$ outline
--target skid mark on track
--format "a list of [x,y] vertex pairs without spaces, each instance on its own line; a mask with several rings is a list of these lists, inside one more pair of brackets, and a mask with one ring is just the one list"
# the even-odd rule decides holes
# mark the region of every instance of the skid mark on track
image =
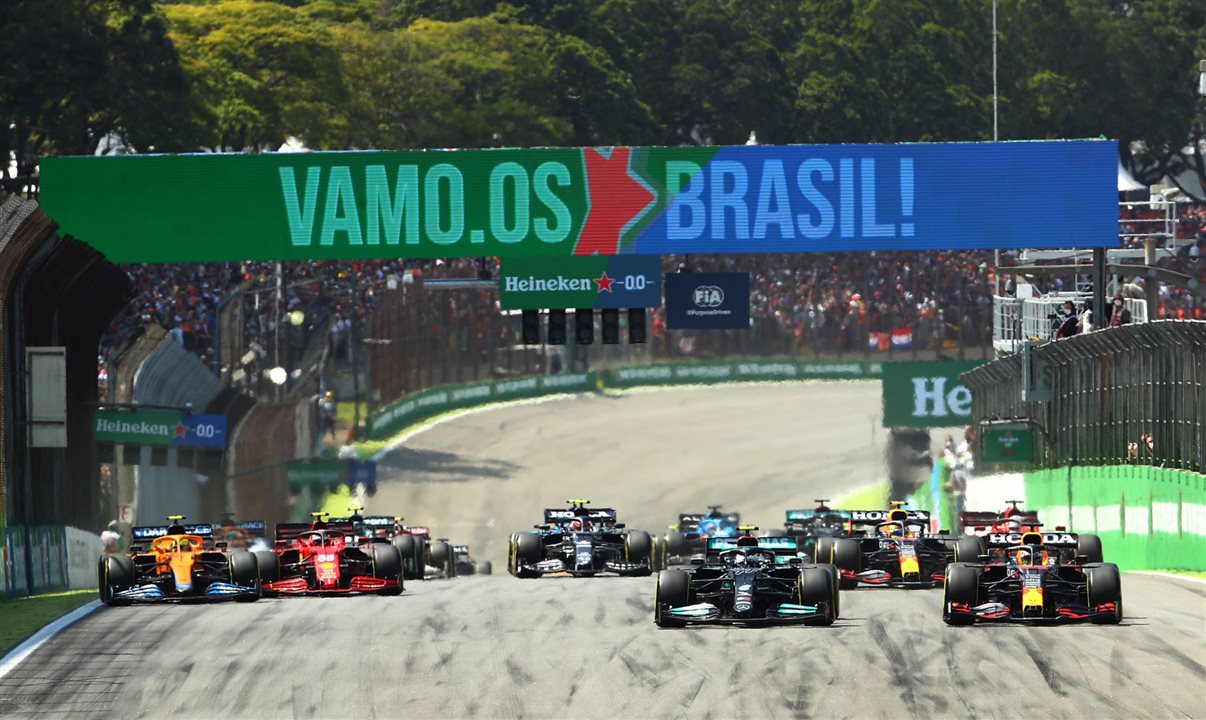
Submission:
[[[1064,689],[1065,678],[1059,674],[1053,665],[1048,652],[1040,648],[1033,634],[1039,628],[1026,628],[1025,634],[1018,634],[1018,640],[1025,648],[1025,654],[1038,670],[1052,692],[1061,697],[1066,697],[1068,692]],[[1040,639],[1041,643],[1049,641]]]

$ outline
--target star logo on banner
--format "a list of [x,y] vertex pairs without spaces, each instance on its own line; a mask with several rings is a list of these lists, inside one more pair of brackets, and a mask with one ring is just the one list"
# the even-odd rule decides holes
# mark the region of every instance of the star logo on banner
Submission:
[[629,172],[630,147],[616,147],[606,156],[597,150],[590,148],[582,150],[587,176],[590,208],[573,255],[614,255],[618,253],[623,229],[636,218],[640,217],[656,200],[656,196]]
[[605,291],[611,293],[615,279],[609,277],[604,270],[600,278],[592,280],[597,286],[597,293]]
[[178,439],[186,437],[188,428],[183,422],[179,422],[173,427],[174,433],[174,438]]

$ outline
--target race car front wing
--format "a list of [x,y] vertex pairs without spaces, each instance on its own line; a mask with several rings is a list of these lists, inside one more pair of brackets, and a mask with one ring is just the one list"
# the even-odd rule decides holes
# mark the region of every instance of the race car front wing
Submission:
[[806,622],[825,615],[821,605],[805,605],[782,603],[766,610],[765,616],[725,615],[718,606],[711,603],[698,603],[692,605],[662,609],[661,614],[662,619],[696,624],[732,624]]

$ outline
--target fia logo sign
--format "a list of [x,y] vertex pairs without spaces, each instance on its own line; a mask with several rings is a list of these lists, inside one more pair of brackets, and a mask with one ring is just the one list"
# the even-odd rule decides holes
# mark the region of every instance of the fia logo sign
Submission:
[[720,287],[712,285],[702,285],[696,287],[693,293],[693,301],[696,306],[702,308],[714,308],[723,305],[725,296],[723,291]]

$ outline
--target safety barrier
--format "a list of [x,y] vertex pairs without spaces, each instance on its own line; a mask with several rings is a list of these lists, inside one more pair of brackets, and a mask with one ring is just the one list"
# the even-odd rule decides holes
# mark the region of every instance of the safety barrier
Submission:
[[1102,538],[1106,559],[1125,569],[1153,569],[1206,570],[1206,475],[1190,471],[1142,466],[1080,466],[1026,472],[1025,483],[1027,507],[1038,510],[1045,527],[1065,526],[1072,532],[1096,533]]
[[447,411],[496,402],[562,393],[588,392],[606,388],[618,389],[641,386],[699,384],[732,382],[801,380],[806,379],[863,379],[880,377],[883,362],[829,362],[793,360],[745,360],[691,363],[667,363],[611,369],[600,372],[569,373],[441,387],[414,393],[372,415],[367,422],[367,436],[371,439],[384,439],[411,425]]
[[100,539],[98,535],[67,526],[11,526],[0,529],[0,596],[21,596],[71,588],[86,588],[96,586],[95,566],[100,550]]

